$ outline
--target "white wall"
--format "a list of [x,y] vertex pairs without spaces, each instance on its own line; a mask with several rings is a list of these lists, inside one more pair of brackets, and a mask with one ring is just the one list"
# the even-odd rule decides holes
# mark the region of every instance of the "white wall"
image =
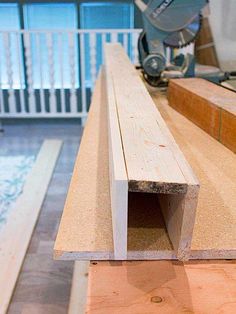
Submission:
[[209,19],[215,44],[218,58],[220,63],[220,67],[225,71],[229,71],[236,70],[236,0],[210,0],[210,15]]

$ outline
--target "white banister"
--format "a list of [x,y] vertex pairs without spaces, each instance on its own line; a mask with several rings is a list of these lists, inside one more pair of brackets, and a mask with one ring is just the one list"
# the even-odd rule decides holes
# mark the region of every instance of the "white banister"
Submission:
[[41,38],[42,34],[38,33],[36,35],[36,42],[37,56],[37,60],[39,67],[39,75],[40,87],[39,94],[40,100],[41,112],[44,113],[46,112],[45,102],[44,87],[43,67],[42,52],[41,42]]
[[70,93],[70,106],[71,112],[76,113],[77,111],[77,100],[75,84],[75,74],[76,76],[75,69],[75,64],[76,66],[75,59],[75,34],[73,33],[69,33],[69,49],[70,67],[70,80],[71,84]]
[[23,78],[22,67],[23,63],[22,56],[21,36],[22,35],[18,33],[18,35],[16,32],[15,36],[17,53],[17,58],[19,77],[19,89],[20,101],[20,105],[21,113],[25,113],[26,112],[24,96],[24,84],[22,78]]
[[96,69],[96,33],[91,32],[89,39],[90,57],[90,69],[91,77],[92,89],[93,89],[96,79],[97,70]]
[[[104,57],[104,53],[103,49],[105,42],[116,42],[121,41],[130,58],[137,64],[138,62],[137,40],[141,30],[135,29],[96,29],[92,30],[86,29],[52,29],[50,30],[16,30],[0,31],[0,38],[3,49],[0,58],[0,117],[9,118],[27,117],[32,118],[40,117],[44,118],[61,117],[80,117],[84,124],[87,116],[88,95],[89,89],[93,90],[98,70]],[[9,100],[4,105],[5,95],[5,90]],[[19,89],[19,98],[17,91],[15,94],[15,88]],[[67,100],[67,88],[69,92],[69,96]],[[49,93],[49,99],[46,98],[47,92]],[[67,109],[67,101],[69,105]],[[24,45],[24,52],[22,49]]]
[[14,93],[13,84],[13,77],[12,58],[12,49],[10,33],[5,33],[4,36],[4,43],[5,57],[7,72],[8,83],[9,87],[8,91],[9,95],[9,111],[15,113],[16,111],[16,105]]
[[31,46],[30,33],[24,33],[24,44],[25,48],[26,66],[26,71],[28,87],[29,98],[28,96],[29,104],[29,113],[36,113],[36,104],[34,90],[33,83],[34,85],[33,77],[32,58]]
[[47,41],[48,55],[49,74],[50,91],[49,89],[50,110],[51,113],[56,113],[57,111],[56,93],[55,88],[55,78],[54,59],[54,50],[53,39],[53,35],[52,33],[48,33],[46,43]]
[[63,55],[64,51],[63,42],[63,33],[61,33],[59,34],[58,43],[59,59],[60,75],[60,92],[61,106],[61,110],[64,114],[66,112],[65,97],[64,79],[64,60]]

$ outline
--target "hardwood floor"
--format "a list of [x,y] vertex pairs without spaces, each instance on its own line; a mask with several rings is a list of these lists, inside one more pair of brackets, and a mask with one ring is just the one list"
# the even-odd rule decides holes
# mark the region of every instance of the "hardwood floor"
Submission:
[[4,123],[4,132],[0,136],[0,155],[36,154],[45,138],[57,138],[63,140],[64,144],[58,161],[35,229],[24,262],[21,272],[16,285],[14,294],[10,304],[8,313],[13,314],[23,313],[26,314],[60,314],[67,313],[67,309],[69,300],[73,267],[73,262],[54,261],[52,256],[53,254],[53,247],[69,184],[82,132],[82,129],[77,121],[55,121],[57,122],[43,121],[13,122]]

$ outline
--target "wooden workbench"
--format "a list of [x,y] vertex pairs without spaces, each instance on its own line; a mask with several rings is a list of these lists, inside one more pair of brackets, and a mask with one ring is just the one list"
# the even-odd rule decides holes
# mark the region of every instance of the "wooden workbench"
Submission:
[[121,263],[113,262],[104,262],[92,263],[89,268],[86,310],[87,314],[166,314],[192,313],[197,314],[231,314],[235,313],[236,307],[236,263],[231,261],[209,261],[205,262],[201,261],[184,263],[171,261],[145,261],[141,262],[125,262]]

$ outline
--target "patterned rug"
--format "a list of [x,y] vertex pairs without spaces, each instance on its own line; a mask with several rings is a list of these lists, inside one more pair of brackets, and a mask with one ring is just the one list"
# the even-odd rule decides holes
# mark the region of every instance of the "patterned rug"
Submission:
[[24,184],[27,176],[33,165],[35,160],[35,156],[25,156],[21,155],[19,156],[0,156],[0,229],[6,223],[8,215],[13,205],[23,190]]

